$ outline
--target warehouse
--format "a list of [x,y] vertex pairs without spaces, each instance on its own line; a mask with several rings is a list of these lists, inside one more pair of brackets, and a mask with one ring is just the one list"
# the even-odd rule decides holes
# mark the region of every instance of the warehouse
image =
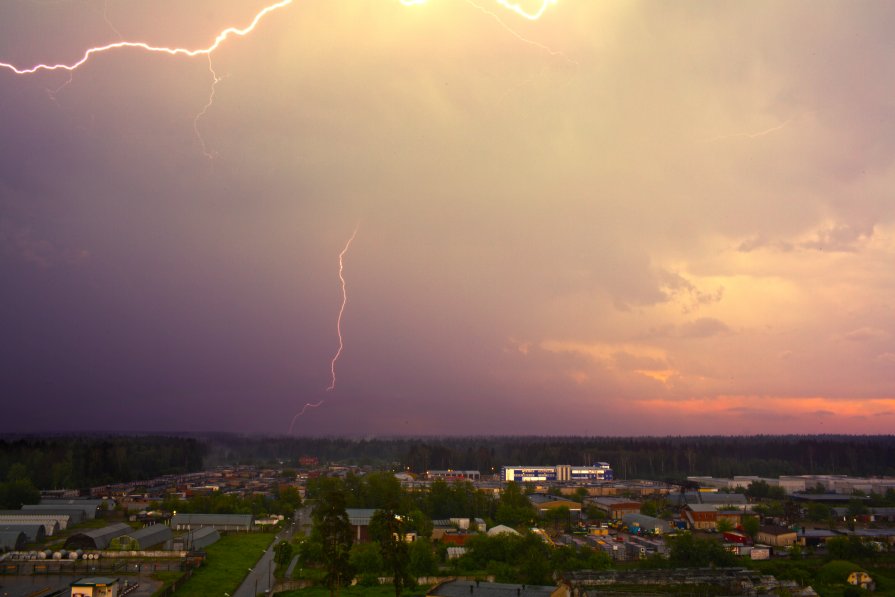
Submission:
[[46,538],[46,531],[44,525],[37,523],[2,523],[0,526],[0,532],[21,532],[25,534],[27,541],[32,543],[39,542],[43,542]]
[[205,527],[210,527],[220,531],[251,531],[255,529],[252,514],[197,514],[189,513],[187,514],[175,514],[172,518],[170,524],[171,528],[175,530],[193,530]]
[[161,544],[169,540],[173,537],[173,533],[168,526],[161,524],[157,524],[144,527],[136,531],[123,535],[117,536],[110,541],[109,548],[118,550],[141,551]]
[[69,516],[69,525],[79,524],[87,519],[83,509],[75,508],[67,508],[59,506],[42,505],[39,504],[35,505],[24,505],[20,511],[24,513],[36,515],[65,515]]
[[83,549],[102,550],[107,549],[112,539],[119,536],[125,535],[131,532],[132,528],[128,525],[124,523],[117,523],[100,528],[74,534],[66,541],[64,547],[69,550]]
[[191,551],[201,551],[206,547],[216,542],[220,539],[220,535],[218,531],[211,527],[204,527],[188,533],[175,540],[175,548],[184,549]]
[[27,543],[27,539],[24,533],[20,531],[8,531],[0,530],[0,553],[25,549]]
[[103,503],[103,500],[87,499],[49,499],[42,499],[39,505],[28,507],[31,508],[59,509],[74,509],[81,510],[84,514],[84,519],[89,520],[95,519],[98,512]]
[[45,527],[46,535],[51,536],[73,524],[69,515],[55,514],[40,512],[13,510],[0,511],[0,525],[7,524],[41,524]]

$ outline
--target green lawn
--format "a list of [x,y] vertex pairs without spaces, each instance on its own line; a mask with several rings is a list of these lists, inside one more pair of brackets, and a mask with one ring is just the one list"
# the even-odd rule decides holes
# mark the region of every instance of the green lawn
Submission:
[[203,566],[195,570],[194,575],[176,590],[177,597],[204,597],[210,595],[221,595],[233,592],[241,583],[247,574],[249,568],[253,566],[273,540],[274,533],[244,533],[224,536],[217,542],[206,549],[207,558]]
[[[393,597],[395,593],[393,585],[381,585],[373,587],[364,587],[358,586],[342,588],[339,592],[339,597]],[[306,589],[277,593],[277,597],[329,597],[329,590],[324,587],[312,587]],[[424,596],[430,587],[419,587],[416,589],[402,591],[402,596],[411,597],[419,597]]]

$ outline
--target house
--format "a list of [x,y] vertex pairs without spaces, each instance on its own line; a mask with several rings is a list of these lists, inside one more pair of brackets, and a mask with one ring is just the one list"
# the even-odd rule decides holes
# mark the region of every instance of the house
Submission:
[[81,579],[72,583],[70,597],[118,597],[119,593],[119,579],[106,577],[90,577]]
[[571,593],[567,586],[563,585],[558,587],[550,586],[539,586],[478,581],[456,580],[448,580],[437,585],[428,591],[425,595],[435,597],[569,597]]
[[797,539],[797,531],[788,528],[779,526],[761,526],[757,534],[756,540],[761,543],[776,547],[787,547],[793,545]]

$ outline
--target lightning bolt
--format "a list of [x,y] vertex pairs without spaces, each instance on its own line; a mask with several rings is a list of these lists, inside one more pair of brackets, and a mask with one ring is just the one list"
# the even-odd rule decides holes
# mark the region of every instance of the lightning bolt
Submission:
[[747,139],[754,139],[769,135],[783,129],[793,121],[793,118],[790,118],[780,124],[774,126],[757,132],[746,132],[717,136],[712,138],[704,139],[703,142],[710,143],[723,140],[740,138]]
[[[555,5],[558,0],[541,0],[541,4],[539,8],[533,11],[526,11],[520,3],[507,0],[495,0],[498,4],[523,18],[534,21],[540,19],[550,6]],[[429,0],[400,0],[400,3],[405,6],[416,6],[424,4]]]
[[[341,287],[342,299],[337,319],[337,334],[339,342],[338,348],[331,361],[331,383],[326,389],[327,393],[333,391],[336,385],[336,375],[335,366],[344,348],[344,342],[341,330],[341,324],[348,298],[347,291],[346,281],[344,277],[344,258],[347,253],[359,230],[359,225],[354,231],[342,250],[339,254],[339,276]],[[316,402],[308,402],[302,408],[293,418],[290,424],[289,432],[291,435],[296,421],[304,415],[308,409],[315,409],[321,406],[326,400],[322,399]]]
[[180,55],[190,57],[211,54],[232,35],[243,37],[252,32],[258,24],[267,14],[292,4],[293,0],[282,0],[264,8],[257,13],[249,24],[245,28],[228,27],[216,36],[212,44],[204,48],[195,49],[154,46],[145,42],[121,41],[101,46],[89,48],[78,61],[68,64],[63,63],[53,64],[39,64],[26,68],[20,68],[10,63],[0,62],[0,67],[19,75],[35,74],[39,71],[55,71],[59,70],[74,71],[89,61],[93,56],[114,50],[125,48],[135,48],[154,53],[161,53],[174,56]]
[[[468,4],[494,19],[503,29],[521,41],[538,48],[552,55],[561,57],[573,64],[577,65],[578,63],[568,58],[562,52],[554,50],[543,44],[525,37],[506,23],[494,12],[478,4],[473,0],[465,0]],[[526,11],[520,3],[503,0],[495,0],[499,5],[521,17],[533,21],[539,20],[551,5],[555,5],[558,0],[542,0],[539,9],[532,11]],[[409,7],[425,4],[428,0],[400,0],[401,5]]]
[[337,333],[339,341],[339,346],[331,362],[331,383],[325,390],[329,392],[335,390],[336,378],[335,366],[343,350],[344,346],[341,330],[341,325],[342,319],[347,302],[347,297],[346,282],[343,274],[344,268],[344,257],[347,252],[359,229],[359,226],[355,228],[354,232],[339,255],[339,276],[341,284],[342,296],[342,300],[337,320]]
[[[572,64],[577,65],[579,64],[566,56],[563,52],[555,50],[541,43],[525,37],[511,27],[505,22],[495,13],[474,2],[474,0],[466,0],[468,4],[494,19],[502,28],[522,42],[538,48],[553,56],[557,56],[563,58]],[[530,20],[538,20],[550,4],[555,4],[556,0],[544,0],[540,10],[533,13],[528,13],[522,10],[520,6],[503,0],[497,0],[499,4],[521,16]]]
[[204,107],[194,118],[193,126],[195,134],[202,148],[203,154],[210,160],[214,159],[214,154],[210,152],[199,128],[199,120],[204,117],[214,102],[217,84],[223,79],[218,76],[213,67],[210,54],[207,56],[209,71],[212,77],[212,82],[208,100]]

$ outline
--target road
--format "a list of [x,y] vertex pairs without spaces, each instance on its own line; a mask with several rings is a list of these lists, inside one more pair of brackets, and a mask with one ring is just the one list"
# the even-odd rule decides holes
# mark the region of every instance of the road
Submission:
[[290,539],[295,531],[301,529],[310,524],[310,512],[308,508],[296,510],[293,520],[293,524],[288,525],[276,535],[275,539],[264,552],[254,566],[247,571],[248,573],[242,584],[238,588],[231,597],[254,597],[259,594],[268,594],[272,587],[270,583],[275,583],[273,576],[276,565],[273,560],[273,549],[279,542]]

